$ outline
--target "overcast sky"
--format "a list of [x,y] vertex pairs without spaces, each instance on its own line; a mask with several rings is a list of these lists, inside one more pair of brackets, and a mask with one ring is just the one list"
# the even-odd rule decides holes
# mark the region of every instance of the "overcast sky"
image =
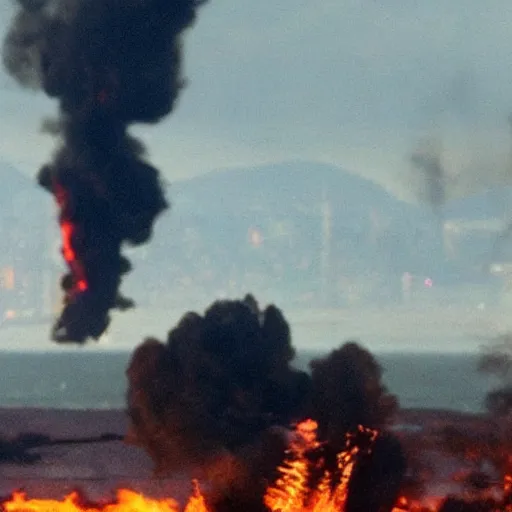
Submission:
[[[170,179],[184,178],[218,168],[294,159],[328,161],[402,191],[409,168],[407,156],[422,137],[436,137],[443,145],[445,163],[451,174],[468,177],[502,175],[508,166],[510,143],[507,116],[512,110],[512,7],[504,0],[257,0],[213,0],[200,12],[199,21],[186,37],[185,52],[186,74],[190,82],[174,114],[156,127],[138,129],[149,143],[153,159]],[[18,90],[4,75],[0,75],[0,155],[31,174],[51,151],[50,139],[38,134],[40,116],[53,110],[53,104],[27,91]],[[5,32],[10,8],[0,7],[0,29]]]

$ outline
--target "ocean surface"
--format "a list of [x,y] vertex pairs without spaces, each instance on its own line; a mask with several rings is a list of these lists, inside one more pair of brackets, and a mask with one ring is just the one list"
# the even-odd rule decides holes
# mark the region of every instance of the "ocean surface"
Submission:
[[[130,357],[130,352],[82,351],[71,352],[26,353],[0,352],[0,407],[82,408],[124,408],[126,385],[125,370]],[[384,380],[390,391],[398,395],[402,407],[429,408],[444,408],[470,412],[482,411],[485,394],[496,384],[493,379],[477,373],[476,366],[478,355],[474,354],[457,354],[375,353],[384,370]],[[322,353],[299,352],[295,363],[297,367],[306,368],[309,361]]]

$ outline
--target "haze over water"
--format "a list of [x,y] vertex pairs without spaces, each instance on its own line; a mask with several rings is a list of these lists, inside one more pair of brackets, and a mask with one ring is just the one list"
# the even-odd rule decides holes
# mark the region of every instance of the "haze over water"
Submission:
[[[0,353],[0,374],[2,378],[0,389],[0,407],[31,407],[77,409],[87,408],[100,409],[114,408],[125,409],[126,379],[124,373],[130,356],[129,352],[108,352],[85,353],[70,352],[50,353]],[[462,354],[408,354],[377,354],[378,360],[384,368],[384,380],[390,390],[398,396],[403,407],[424,408],[443,408],[471,412],[482,412],[484,395],[494,384],[492,380],[475,372],[476,357]],[[320,356],[323,352],[299,352],[295,365],[305,369],[310,358]]]

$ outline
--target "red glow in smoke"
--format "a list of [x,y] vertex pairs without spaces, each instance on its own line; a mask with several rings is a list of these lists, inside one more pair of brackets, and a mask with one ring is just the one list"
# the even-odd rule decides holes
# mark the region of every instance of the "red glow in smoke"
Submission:
[[73,225],[68,221],[62,221],[60,225],[61,226],[61,230],[63,245],[62,251],[66,262],[71,263],[77,258],[71,244],[71,239],[73,232]]
[[108,98],[108,94],[106,90],[104,89],[97,94],[97,99],[100,104],[104,104],[107,102]]
[[62,186],[56,184],[54,188],[54,192],[57,203],[61,209],[61,215],[60,226],[62,242],[62,254],[72,273],[73,281],[75,284],[74,289],[79,292],[83,292],[88,289],[88,285],[82,264],[76,254],[73,244],[73,238],[76,228],[74,224],[70,221],[65,219],[65,212],[68,202],[68,195]]

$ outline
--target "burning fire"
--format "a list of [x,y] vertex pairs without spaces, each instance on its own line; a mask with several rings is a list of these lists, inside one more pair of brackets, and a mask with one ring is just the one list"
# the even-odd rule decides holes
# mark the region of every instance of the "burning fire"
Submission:
[[[2,507],[5,512],[212,512],[207,505],[204,497],[196,484],[193,493],[184,507],[180,506],[178,502],[171,498],[163,499],[153,499],[127,489],[118,489],[115,502],[101,505],[86,504],[86,500],[76,492],[69,494],[62,500],[28,498],[24,492],[15,492],[10,499],[2,503]],[[344,500],[338,496],[330,491],[329,484],[326,478],[317,488],[308,505],[302,506],[297,494],[293,494],[293,488],[288,489],[288,496],[285,492],[278,498],[282,501],[275,500],[269,507],[271,489],[266,498],[266,504],[270,511],[291,512],[344,512]],[[439,509],[441,500],[436,500],[430,504],[422,504],[415,502],[410,502],[405,498],[401,498],[392,512],[433,512]],[[510,512],[512,508],[507,507],[494,509],[495,511]],[[341,495],[343,499],[346,490],[342,489]]]
[[181,512],[209,512],[200,490],[198,482],[193,481],[193,492],[185,507],[181,508],[177,501],[171,498],[156,500],[127,489],[118,489],[115,502],[103,505],[94,505],[86,504],[84,499],[76,491],[68,495],[61,501],[48,499],[28,499],[24,492],[15,492],[10,500],[4,502],[2,506],[5,512],[123,512]]
[[[346,511],[349,483],[358,457],[370,453],[379,434],[378,431],[359,426],[356,432],[347,435],[345,449],[336,455],[334,468],[328,468],[322,451],[326,445],[317,439],[317,424],[314,420],[308,419],[297,424],[291,440],[283,464],[278,468],[279,476],[273,485],[267,488],[263,501],[264,505],[269,512],[342,512]],[[101,504],[90,504],[77,492],[70,493],[62,500],[28,498],[24,492],[18,491],[13,493],[12,497],[0,505],[5,512],[214,512],[203,495],[197,480],[192,480],[193,490],[186,504],[182,506],[175,499],[152,499],[129,489],[118,489],[115,501]],[[433,512],[445,509],[442,498],[428,499],[422,502],[408,499],[404,495],[397,500],[392,512]],[[496,512],[512,512],[512,502],[509,498],[512,484],[512,476],[506,476],[503,488],[504,498],[489,508],[481,509]],[[464,505],[455,504],[453,510],[474,510],[469,503]],[[445,510],[452,510],[449,504]]]
[[[347,436],[346,449],[337,455],[337,478],[328,470],[324,470],[313,490],[310,481],[313,472],[322,462],[321,458],[315,462],[311,456],[322,449],[324,445],[317,440],[317,423],[309,419],[297,424],[285,461],[279,469],[280,476],[274,485],[269,487],[264,498],[265,507],[271,512],[338,512],[343,510],[347,494],[347,487],[355,459],[361,449],[355,444],[355,440],[364,435],[369,442],[370,448],[377,435],[377,431],[366,429],[360,426],[356,435]],[[159,500],[146,497],[129,489],[120,489],[114,502],[101,505],[90,505],[76,492],[71,493],[61,501],[49,499],[29,499],[24,492],[15,492],[9,500],[3,503],[3,509],[7,512],[179,512],[211,512],[197,482],[193,480],[193,492],[183,509],[173,498]]]
[[85,291],[88,289],[88,283],[86,277],[84,268],[76,253],[74,246],[74,238],[76,235],[76,227],[67,217],[67,211],[69,208],[69,197],[67,191],[60,185],[57,182],[54,187],[56,201],[61,211],[60,218],[60,226],[62,241],[62,254],[71,272],[72,278],[72,286],[68,293],[72,296]]
[[[28,498],[22,491],[13,493],[12,498],[2,504],[3,510],[7,512],[182,512],[210,512],[205,500],[197,486],[196,489],[183,509],[173,498],[163,499],[152,499],[127,489],[118,489],[116,500],[112,503],[104,505],[97,505],[85,504],[85,499],[76,492],[69,494],[62,500]],[[343,503],[336,503],[327,487],[327,483],[323,481],[324,489],[320,485],[317,489],[316,500],[306,507],[300,508],[295,497],[289,496],[281,508],[270,508],[270,510],[308,512],[339,512],[344,510]],[[402,497],[392,512],[417,511],[432,511],[438,508],[424,507],[418,504],[410,503]],[[291,508],[287,506],[293,502],[299,508]]]
[[[101,512],[178,512],[180,509],[178,503],[174,499],[155,500],[126,489],[120,489],[117,493],[117,497],[116,502],[102,506],[92,506],[83,504],[83,500],[77,492],[73,492],[60,501],[48,499],[27,499],[26,495],[20,491],[13,494],[12,499],[3,503],[4,512]],[[204,510],[195,506],[195,497],[192,497],[189,503],[191,507],[187,506],[184,512],[192,512]]]
[[[360,425],[356,434],[347,436],[345,450],[337,454],[335,471],[321,467],[325,464],[321,455],[319,460],[310,456],[323,449],[323,444],[318,441],[317,436],[318,423],[309,419],[298,424],[284,463],[279,469],[281,475],[273,487],[268,489],[264,499],[265,504],[271,512],[337,512],[344,509],[347,496],[347,488],[352,472],[356,458],[362,451],[357,439],[361,436],[366,437],[369,452],[378,434],[376,430],[366,429]],[[312,489],[310,483],[313,472],[317,472],[320,467],[321,473],[316,484]]]
[[65,220],[60,223],[63,243],[62,251],[64,258],[72,271],[73,274],[76,279],[76,289],[81,292],[87,290],[88,286],[84,276],[83,269],[77,257],[72,245],[72,239],[74,232],[74,225],[70,222]]

